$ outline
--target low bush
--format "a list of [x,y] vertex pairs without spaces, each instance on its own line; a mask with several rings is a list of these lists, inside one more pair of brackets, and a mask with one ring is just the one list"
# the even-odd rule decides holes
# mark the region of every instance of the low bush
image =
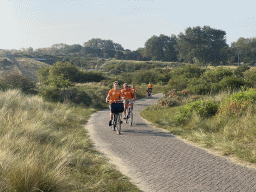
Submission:
[[230,88],[231,90],[238,89],[245,85],[245,83],[242,77],[241,77],[227,76],[229,77],[224,77],[219,83],[220,89],[222,90],[226,90],[224,89]]
[[45,100],[43,101],[58,102],[63,102],[63,101],[60,96],[60,90],[57,88],[49,86],[41,86],[39,90],[39,95]]
[[226,115],[232,117],[236,117],[236,116],[241,114],[246,111],[246,110],[250,104],[254,103],[256,100],[256,91],[254,90],[250,90],[245,92],[240,92],[232,94],[231,96],[227,98],[222,102],[218,111],[218,115],[221,116]]
[[39,91],[39,95],[46,101],[55,102],[61,102],[70,103],[81,104],[87,107],[92,105],[92,97],[85,92],[86,91],[78,90],[77,88],[59,89],[54,87],[46,86],[45,87],[41,87]]
[[198,117],[204,118],[208,118],[213,116],[218,112],[219,104],[213,101],[203,101],[200,99],[197,100],[197,101],[190,103],[189,103],[184,106],[180,108],[177,114],[173,119],[174,123],[177,125],[183,124],[188,121],[189,121],[192,116],[193,112],[200,116]]
[[22,92],[27,93],[33,94],[37,93],[36,88],[36,82],[31,79],[28,77],[24,75],[16,73],[12,74],[9,74],[5,75],[1,81],[1,87],[3,90],[12,89],[20,89]]
[[68,88],[70,89],[65,89],[60,91],[59,93],[61,100],[65,102],[65,103],[69,103],[84,104],[82,105],[89,107],[92,101],[92,100],[90,96],[85,92],[77,89],[78,88]]

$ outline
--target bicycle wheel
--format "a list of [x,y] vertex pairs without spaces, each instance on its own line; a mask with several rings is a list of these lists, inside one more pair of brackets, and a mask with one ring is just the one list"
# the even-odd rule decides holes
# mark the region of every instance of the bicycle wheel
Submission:
[[127,125],[129,116],[129,111],[127,107],[126,112],[126,119],[125,120]]
[[130,108],[129,117],[129,125],[132,126],[133,120],[133,112]]
[[114,114],[114,116],[112,124],[112,130],[115,131],[116,123],[116,114]]
[[121,116],[119,115],[117,115],[116,128],[117,134],[120,134],[121,130]]

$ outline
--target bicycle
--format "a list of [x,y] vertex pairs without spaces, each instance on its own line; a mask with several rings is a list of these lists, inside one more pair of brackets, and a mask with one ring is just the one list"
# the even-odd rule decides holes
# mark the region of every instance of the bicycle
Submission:
[[147,89],[147,98],[152,98],[152,90]]
[[127,124],[128,122],[130,126],[132,126],[133,120],[133,112],[132,107],[128,102],[128,105],[126,111],[127,116],[126,121]]
[[[123,103],[111,103],[110,107],[111,109],[111,113],[113,113],[112,127],[113,131],[116,131],[118,135],[119,133],[120,135],[121,130],[121,126],[122,122],[121,119],[122,113],[124,110],[124,108]],[[116,100],[115,102],[117,102]]]

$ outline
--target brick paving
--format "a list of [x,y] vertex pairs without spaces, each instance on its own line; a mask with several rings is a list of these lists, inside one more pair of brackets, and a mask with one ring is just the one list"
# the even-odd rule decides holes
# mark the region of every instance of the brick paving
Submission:
[[139,112],[146,107],[156,102],[163,94],[153,95],[153,99],[143,99],[136,101],[134,108],[134,121],[133,126],[123,123],[122,126],[121,135],[117,135],[108,125],[109,117],[109,110],[107,109],[93,114],[85,127],[87,129],[95,147],[108,158],[110,159],[110,163],[114,164],[123,174],[131,178],[131,181],[137,185],[142,191],[149,192],[153,192],[157,191],[162,192],[177,192],[175,191],[188,192],[198,191],[207,192],[223,191],[232,192],[256,192],[256,170],[245,167],[231,162],[223,158],[211,154],[206,151],[186,143],[171,134],[160,129],[155,128],[149,125],[139,116]]

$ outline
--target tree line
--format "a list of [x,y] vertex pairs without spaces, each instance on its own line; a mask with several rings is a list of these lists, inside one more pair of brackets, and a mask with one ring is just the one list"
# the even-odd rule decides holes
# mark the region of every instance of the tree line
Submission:
[[[188,27],[185,32],[178,35],[167,36],[162,34],[158,36],[153,35],[145,42],[145,46],[134,51],[128,49],[124,49],[121,45],[110,40],[105,40],[98,38],[94,38],[84,43],[83,46],[79,44],[69,45],[61,43],[52,45],[51,47],[45,48],[40,48],[35,50],[31,47],[26,49],[24,48],[19,51],[16,51],[16,54],[25,54],[38,57],[46,55],[59,56],[71,56],[74,61],[77,65],[83,61],[88,60],[93,57],[104,58],[114,58],[118,60],[128,60],[151,61],[149,60],[174,62],[199,63],[203,65],[211,64],[212,65],[223,65],[235,63],[255,63],[256,59],[256,38],[240,38],[229,46],[226,42],[226,32],[222,30],[212,28],[209,26]],[[71,60],[66,58],[66,62]]]

